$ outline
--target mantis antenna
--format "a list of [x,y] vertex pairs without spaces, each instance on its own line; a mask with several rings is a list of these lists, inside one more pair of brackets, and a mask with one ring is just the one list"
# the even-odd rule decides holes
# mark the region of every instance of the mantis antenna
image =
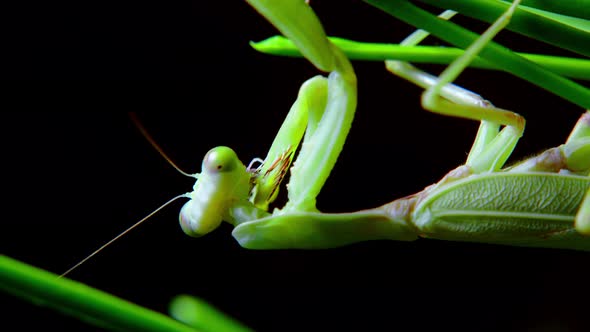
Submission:
[[186,198],[188,194],[183,194],[175,197],[171,199],[153,211],[130,227],[125,230],[115,237],[100,247],[80,261],[58,277],[61,278],[65,276],[77,268],[91,258],[108,246],[135,228],[158,212],[171,203],[180,198]]
[[129,112],[129,116],[142,135],[159,154],[174,168],[180,173],[185,176],[199,179],[198,178],[198,174],[190,174],[184,171],[173,162],[172,160],[155,141],[148,132],[143,125],[139,120],[134,112]]
[[[177,196],[171,199],[128,228],[90,254],[59,276],[61,278],[67,275],[91,258],[114,242],[138,226],[168,205],[180,198],[190,198],[189,192]],[[159,145],[155,141],[140,122],[135,113],[131,112],[128,114],[142,135],[159,154],[174,168],[183,175],[197,179],[199,174],[189,174],[181,169],[167,156]]]

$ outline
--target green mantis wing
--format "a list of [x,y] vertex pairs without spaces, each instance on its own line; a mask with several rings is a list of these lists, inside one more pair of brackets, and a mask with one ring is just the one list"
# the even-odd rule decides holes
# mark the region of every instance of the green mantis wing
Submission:
[[438,188],[418,203],[411,218],[422,236],[448,240],[507,244],[520,246],[549,247],[584,250],[590,250],[590,242],[588,238],[578,233],[574,227],[574,218],[586,192],[590,186],[590,178],[586,176],[568,175],[553,173],[531,172],[523,173],[510,171],[470,176]]

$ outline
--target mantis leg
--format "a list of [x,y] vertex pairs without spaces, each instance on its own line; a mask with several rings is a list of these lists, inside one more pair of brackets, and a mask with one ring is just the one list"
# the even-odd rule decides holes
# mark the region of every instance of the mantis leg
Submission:
[[[230,211],[235,227],[232,234],[243,247],[255,249],[306,248],[327,248],[370,239],[386,239],[413,240],[417,236],[404,220],[393,220],[382,210],[363,211],[339,214],[323,214],[315,208],[315,200],[335,164],[353,120],[357,97],[356,90],[356,77],[349,61],[340,50],[329,42],[315,14],[304,2],[297,0],[282,1],[280,5],[270,0],[247,0],[251,4],[296,45],[308,60],[321,70],[330,72],[325,93],[315,89],[303,90],[302,100],[314,100],[324,96],[323,111],[308,111],[307,129],[300,152],[291,170],[291,177],[288,186],[288,202],[283,209],[274,211],[272,215],[252,205],[234,205]],[[301,125],[297,124],[291,129],[291,124],[300,123],[301,119],[289,121],[281,130],[271,150],[281,151],[300,137]],[[301,102],[296,107],[306,108],[309,104]]]
[[[428,89],[436,85],[439,78],[420,70],[406,62],[391,60],[385,61],[386,67],[390,72],[411,82],[425,89]],[[490,107],[491,103],[475,93],[454,84],[448,83],[441,88],[440,93],[442,97],[457,104],[484,107]],[[494,122],[486,121],[481,121],[476,138],[469,154],[470,158],[479,155],[486,145],[497,136],[500,126]],[[418,44],[430,34],[426,30],[419,29],[403,40],[399,45],[409,46],[413,46]],[[454,16],[456,12],[451,10],[447,10],[437,16],[443,19],[448,20]],[[470,164],[471,160],[469,158],[466,163]]]
[[[567,169],[571,171],[586,174],[590,177],[590,111],[586,111],[580,118],[572,131],[565,144],[559,147],[566,160]],[[578,232],[585,235],[590,235],[590,188],[589,188],[580,204],[575,220],[575,227]]]
[[303,83],[298,94],[298,98],[292,106],[272,144],[270,149],[261,167],[256,171],[255,182],[250,200],[258,209],[268,210],[268,206],[277,196],[281,182],[290,166],[294,155],[304,135],[308,137],[313,135],[322,116],[326,105],[328,84],[326,77],[316,76]]
[[492,140],[490,134],[494,130],[488,130],[490,126],[483,124],[483,133],[478,133],[473,147],[468,157],[466,164],[476,173],[499,170],[507,160],[524,130],[524,118],[513,112],[497,108],[491,105],[487,107],[456,104],[442,98],[440,92],[444,85],[453,81],[477,55],[489,41],[508,24],[511,16],[521,0],[515,0],[505,13],[489,28],[456,60],[441,74],[437,83],[425,91],[422,96],[422,104],[425,109],[438,113],[472,119],[488,121],[497,125],[506,126]]
[[357,101],[356,78],[352,66],[342,51],[335,46],[328,40],[319,20],[313,11],[305,2],[298,0],[284,0],[279,3],[268,0],[248,0],[249,4],[265,17],[280,31],[293,42],[305,57],[320,70],[330,73],[328,80],[328,89],[325,109],[316,129],[311,134],[307,134],[298,157],[291,170],[291,177],[288,187],[288,195],[289,201],[283,210],[306,211],[316,211],[315,200],[331,171],[342,149],[353,119]]
[[[315,199],[331,170],[343,146],[344,139],[350,127],[356,100],[355,80],[352,72],[347,72],[347,65],[342,69],[333,71],[327,80],[327,91],[324,110],[309,111],[308,126],[300,153],[291,170],[292,174],[288,187],[289,200],[284,208],[275,210],[272,215],[261,213],[259,208],[250,209],[246,206],[234,206],[232,210],[235,227],[232,234],[242,247],[253,249],[322,248],[330,248],[357,242],[378,239],[403,240],[410,241],[416,239],[417,235],[403,218],[393,219],[383,208],[350,213],[328,214],[319,212],[315,206]],[[304,94],[311,94],[315,96],[300,96],[304,99],[313,99],[324,94],[302,89]],[[322,114],[319,120],[312,118],[312,114]],[[308,107],[308,103],[295,103],[301,107]],[[322,103],[314,103],[318,107]]]
[[[578,232],[584,235],[590,235],[590,188],[586,193],[582,201],[579,209],[576,215],[575,222],[575,227]],[[590,172],[588,175],[590,176]]]
[[[520,1],[516,0],[504,14],[477,40],[435,80],[428,82],[424,74],[406,67],[398,68],[397,73],[402,72],[402,77],[413,77],[413,81],[424,81],[418,85],[428,85],[427,89],[422,96],[422,104],[425,109],[435,113],[483,121],[466,163],[474,173],[479,173],[499,170],[507,160],[524,130],[524,119],[519,115],[513,112],[494,107],[477,96],[460,90],[456,87],[449,85],[468,65],[491,39],[507,25],[514,10]],[[497,129],[501,126],[505,126],[499,133]]]

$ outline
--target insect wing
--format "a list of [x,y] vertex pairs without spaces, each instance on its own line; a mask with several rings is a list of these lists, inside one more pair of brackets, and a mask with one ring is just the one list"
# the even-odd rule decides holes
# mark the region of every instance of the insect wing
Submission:
[[574,217],[586,191],[590,185],[590,178],[582,176],[566,175],[551,173],[493,173],[495,174],[475,175],[437,188],[418,204],[413,214],[413,219],[417,228],[427,237],[449,240],[495,243],[504,243],[516,245],[566,248],[590,250],[590,241],[579,234],[573,228]]

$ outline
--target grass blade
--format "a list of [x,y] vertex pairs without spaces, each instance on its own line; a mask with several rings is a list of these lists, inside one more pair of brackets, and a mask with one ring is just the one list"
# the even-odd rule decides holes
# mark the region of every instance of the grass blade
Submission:
[[[337,37],[328,37],[330,41],[341,49],[351,60],[361,60],[378,61],[393,60],[410,61],[416,63],[443,64],[449,64],[464,52],[460,49],[451,47],[429,46],[404,46],[395,44],[359,42]],[[558,74],[575,79],[590,80],[590,60],[528,53],[516,53],[529,60],[545,67]],[[288,39],[282,36],[274,36],[259,42],[251,42],[250,45],[259,52],[267,54],[294,57],[303,57],[297,47]],[[470,65],[470,67],[485,69],[503,70],[504,69],[478,56]]]
[[145,308],[83,284],[65,278],[59,279],[57,275],[10,258],[0,254],[0,289],[36,304],[46,306],[94,325],[100,326],[108,329],[120,331],[178,332],[193,332],[198,331],[162,314]]
[[[576,104],[586,109],[590,109],[590,90],[574,82],[545,69],[519,56],[507,48],[491,41],[480,53],[481,57],[540,87]],[[372,5],[407,23],[430,32],[434,35],[458,47],[466,48],[477,39],[478,35],[453,23],[440,19],[430,13],[402,0],[364,0]]]
[[[586,56],[590,56],[590,37],[588,33],[585,29],[554,19],[548,19],[544,16],[521,8],[517,8],[507,28],[507,29],[524,35],[577,53]],[[452,9],[464,15],[490,23],[494,22],[502,13],[506,11],[510,4],[506,2],[495,0],[466,0],[462,1],[452,0],[420,0],[421,2],[435,6],[444,9]],[[366,1],[370,3],[375,2],[383,3],[388,2],[390,6],[394,4],[399,8],[400,1]],[[403,0],[403,4],[410,5],[407,1]],[[561,3],[568,1],[555,1]]]

